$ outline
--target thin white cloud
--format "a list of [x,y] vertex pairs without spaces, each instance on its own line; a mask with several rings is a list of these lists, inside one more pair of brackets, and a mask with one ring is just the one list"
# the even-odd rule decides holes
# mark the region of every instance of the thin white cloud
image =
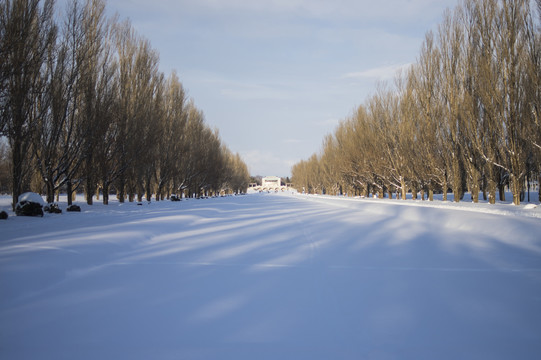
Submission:
[[407,64],[400,64],[390,65],[373,68],[366,70],[358,72],[351,72],[344,75],[343,74],[343,78],[354,79],[369,79],[386,80],[390,80],[394,78],[400,71],[404,71],[408,69],[411,65],[410,63]]
[[286,83],[268,81],[265,79],[260,79],[252,81],[240,79],[235,79],[213,72],[195,70],[180,74],[182,80],[186,80],[190,83],[194,83],[205,84],[218,92],[222,97],[241,101],[254,100],[282,100],[290,98],[291,94],[290,85]]
[[318,122],[318,125],[325,127],[333,127],[337,125],[340,121],[340,119],[336,118],[329,118]]
[[169,9],[176,8],[180,11],[187,7],[197,7],[217,12],[228,11],[274,14],[281,14],[296,15],[306,17],[343,19],[360,18],[372,20],[399,21],[404,20],[409,21],[417,18],[441,14],[441,7],[455,5],[448,0],[389,0],[383,1],[363,0],[270,0],[264,1],[242,0],[230,0],[226,1],[220,0],[162,0],[158,3],[166,4]]
[[291,166],[297,161],[280,157],[278,153],[276,153],[271,150],[261,150],[257,149],[243,152],[240,152],[241,156],[248,166],[249,171],[252,175],[273,176],[288,176],[290,173]]
[[286,139],[284,139],[283,138],[282,143],[287,144],[298,144],[302,143],[302,140],[298,139],[290,138]]
[[227,87],[222,88],[220,92],[222,95],[238,100],[262,100],[266,99],[269,100],[280,100],[287,99],[287,97],[283,90],[270,86],[256,84],[244,83],[235,83]]

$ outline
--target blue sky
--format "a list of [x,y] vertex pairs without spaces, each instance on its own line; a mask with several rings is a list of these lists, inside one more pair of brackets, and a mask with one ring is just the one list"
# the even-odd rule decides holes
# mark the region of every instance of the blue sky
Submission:
[[122,19],[129,18],[137,32],[148,39],[160,54],[161,70],[167,75],[175,69],[189,95],[204,113],[208,124],[219,129],[221,137],[231,150],[240,154],[248,165],[251,174],[288,176],[292,165],[320,150],[324,135],[331,133],[340,120],[345,118],[375,90],[378,81],[391,81],[396,70],[416,61],[426,30],[436,30],[446,8],[453,8],[458,2],[454,0],[392,0],[386,1],[324,0],[229,0],[108,0],[109,14],[117,12]]

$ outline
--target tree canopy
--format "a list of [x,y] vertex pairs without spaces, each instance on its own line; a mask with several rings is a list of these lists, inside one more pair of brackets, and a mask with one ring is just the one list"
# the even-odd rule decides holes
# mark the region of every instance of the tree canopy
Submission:
[[[136,33],[129,21],[120,21],[118,17],[108,18],[105,14],[105,0],[71,0],[60,17],[54,17],[55,6],[53,0],[8,0],[0,2],[0,135],[8,141],[2,148],[2,171],[7,168],[12,174],[9,189],[13,195],[13,207],[22,192],[30,190],[45,193],[48,202],[53,202],[55,194],[62,190],[69,194],[83,188],[89,205],[101,188],[104,204],[109,201],[109,192],[114,189],[120,201],[155,197],[159,200],[173,193],[185,192],[189,196],[207,193],[233,193],[246,191],[249,181],[247,166],[238,154],[232,153],[222,141],[217,130],[210,129],[205,122],[204,114],[187,95],[176,72],[167,76],[159,70],[159,54],[145,38]],[[6,158],[10,158],[10,166],[5,166]]]
[[453,10],[447,11],[436,33],[427,33],[417,60],[406,72],[397,75],[393,85],[382,85],[349,117],[341,122],[334,132],[325,139],[322,150],[308,159],[295,164],[292,169],[292,180],[296,187],[312,193],[335,193],[366,195],[373,193],[404,198],[410,190],[414,199],[419,192],[431,199],[434,191],[443,192],[444,200],[449,189],[453,192],[455,201],[461,200],[466,190],[471,192],[473,201],[477,202],[480,191],[493,204],[499,189],[500,199],[505,199],[504,186],[510,186],[514,204],[519,204],[530,181],[541,174],[541,0],[536,1],[537,8],[532,8],[530,0],[465,0]]

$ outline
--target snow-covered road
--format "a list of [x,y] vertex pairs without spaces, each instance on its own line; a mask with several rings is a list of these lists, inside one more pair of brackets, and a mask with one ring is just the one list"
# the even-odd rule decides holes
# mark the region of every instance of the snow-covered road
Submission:
[[384,201],[351,201],[303,196],[256,195],[135,205],[125,204],[83,206],[83,214],[48,215],[44,218],[12,218],[0,224],[0,359],[484,359],[539,359],[541,355],[541,218],[484,213],[449,207],[406,206]]

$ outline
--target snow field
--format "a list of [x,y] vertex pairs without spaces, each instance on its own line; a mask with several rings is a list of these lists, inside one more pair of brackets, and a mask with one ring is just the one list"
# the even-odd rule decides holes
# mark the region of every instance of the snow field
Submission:
[[11,217],[0,225],[0,359],[451,359],[538,359],[541,351],[541,222],[535,209],[502,205],[496,208],[439,206],[384,200],[358,200],[296,195],[257,194],[246,196],[146,204],[82,205],[83,213],[46,214],[44,218]]

